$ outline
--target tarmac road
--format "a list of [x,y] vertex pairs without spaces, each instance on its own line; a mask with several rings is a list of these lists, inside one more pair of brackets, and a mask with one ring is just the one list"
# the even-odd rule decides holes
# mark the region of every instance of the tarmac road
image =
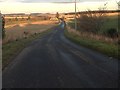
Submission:
[[58,26],[49,34],[45,36],[34,41],[23,50],[3,72],[3,78],[2,85],[3,83],[3,88],[117,88],[118,86],[118,60],[114,59],[110,59],[110,58],[95,51],[76,45],[65,38],[63,32],[65,31],[59,27],[61,26]]

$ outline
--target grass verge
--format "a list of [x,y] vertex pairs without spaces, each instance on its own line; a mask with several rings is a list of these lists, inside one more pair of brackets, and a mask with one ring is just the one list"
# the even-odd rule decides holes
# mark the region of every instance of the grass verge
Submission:
[[34,40],[43,36],[46,35],[52,31],[52,29],[56,28],[54,27],[51,28],[41,33],[34,35],[29,36],[28,38],[21,39],[17,41],[13,41],[9,43],[3,45],[2,48],[2,70],[17,56],[26,46]]
[[68,32],[68,30],[64,30],[66,31],[64,33],[67,38],[73,42],[79,45],[85,46],[86,47],[100,52],[107,55],[107,56],[112,57],[119,59],[120,59],[120,57],[117,56],[120,56],[120,53],[118,53],[120,50],[118,47],[118,45],[113,44],[109,44],[101,41],[90,39],[92,38],[81,37],[77,35],[74,33]]

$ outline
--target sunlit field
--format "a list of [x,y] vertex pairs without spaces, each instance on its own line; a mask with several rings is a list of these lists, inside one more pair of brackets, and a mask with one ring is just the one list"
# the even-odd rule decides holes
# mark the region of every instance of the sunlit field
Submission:
[[3,44],[5,44],[5,43],[13,41],[17,39],[17,40],[20,39],[27,37],[29,37],[31,35],[43,32],[43,31],[47,30],[52,27],[55,26],[56,21],[47,20],[43,21],[34,21],[30,22],[32,21],[28,22],[30,21],[25,22],[27,21],[21,22],[19,22],[15,24],[14,23],[12,24],[8,24],[10,25],[6,24],[5,28],[6,32],[6,35],[3,41]]

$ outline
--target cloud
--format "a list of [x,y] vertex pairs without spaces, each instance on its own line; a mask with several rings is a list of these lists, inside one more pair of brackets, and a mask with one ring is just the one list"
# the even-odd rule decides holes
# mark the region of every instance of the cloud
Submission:
[[0,0],[0,2],[6,2],[4,3],[9,2],[22,2],[24,0]]
[[[0,2],[16,2],[29,3],[36,3],[49,2],[74,2],[74,0],[0,0]],[[112,1],[110,0],[76,0],[79,2],[99,2],[108,1]]]
[[[46,2],[74,2],[74,0],[25,0],[21,2],[24,2],[29,3],[33,3]],[[110,0],[75,0],[78,2],[99,2],[108,1],[112,1]]]
[[35,3],[48,2],[71,2],[73,0],[25,0],[22,2],[31,3]]
[[0,0],[0,2],[4,1],[6,0]]
[[[49,13],[64,12],[74,12],[74,4],[61,4],[55,3],[57,4],[47,2],[45,3],[39,3],[41,2],[37,3],[38,2],[31,3],[30,0],[28,0],[29,2],[30,3],[25,2],[27,3],[23,3],[23,0],[4,0],[4,1],[6,1],[4,4],[3,2],[2,4],[3,0],[1,0],[0,1],[1,1],[0,4],[0,9],[2,12],[3,13],[17,13],[21,12],[25,13],[38,12],[45,13],[43,12],[48,13],[49,11]],[[77,10],[79,11],[83,11],[89,9],[94,10],[98,10],[98,8],[103,6],[104,4],[105,3],[100,1],[103,1],[103,0],[84,0],[85,1],[89,1],[91,2],[79,3],[77,5]],[[117,2],[116,4],[115,0],[108,0],[110,1],[107,6],[107,10],[116,10],[118,9]],[[9,2],[15,2],[13,3],[9,3]],[[75,1],[73,0],[69,0],[70,1]],[[99,2],[95,2],[95,1],[99,1]],[[104,0],[105,1],[106,4],[106,0]],[[61,0],[56,0],[59,1]],[[16,3],[17,2],[18,2],[20,3]],[[47,1],[49,0],[45,0]],[[66,0],[64,0],[66,1],[68,1]],[[83,0],[81,0],[79,0],[81,1]],[[8,2],[8,3],[6,3],[6,2]],[[24,0],[25,1],[27,0]]]

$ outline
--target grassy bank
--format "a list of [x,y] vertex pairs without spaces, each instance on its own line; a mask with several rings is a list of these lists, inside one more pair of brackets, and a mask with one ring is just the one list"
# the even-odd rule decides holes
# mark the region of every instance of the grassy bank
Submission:
[[27,38],[22,39],[15,41],[13,41],[9,43],[3,45],[2,50],[2,69],[4,69],[16,56],[17,55],[30,43],[34,40],[43,36],[51,32],[53,28],[56,28],[54,27],[51,28],[45,31],[38,34],[36,34],[32,35]]
[[90,38],[85,37],[81,37],[77,35],[74,33],[70,32],[67,30],[65,30],[65,36],[69,39],[75,43],[79,45],[86,46],[84,47],[90,48],[94,50],[98,51],[109,56],[109,57],[113,57],[118,58],[120,59],[120,57],[117,56],[120,56],[120,53],[118,53],[120,50],[118,47],[118,45],[114,44],[107,43],[99,40],[95,40]]
[[114,28],[118,30],[119,33],[120,31],[118,28],[118,15],[114,15],[112,16],[106,16],[106,20],[102,27],[101,26],[101,30],[98,33],[98,35],[92,34],[89,32],[84,33],[83,31],[82,33],[80,29],[79,31],[79,27],[77,31],[73,30],[72,29],[74,29],[74,20],[69,21],[68,24],[71,29],[70,30],[68,27],[67,30],[65,32],[65,36],[72,41],[80,45],[93,49],[109,56],[109,57],[113,57],[118,58],[118,55],[120,55],[118,52],[120,51],[118,43],[118,38],[112,39],[104,35],[104,31],[105,32],[111,28]]
[[[99,33],[103,33],[112,28],[113,28],[117,29],[120,34],[120,28],[119,30],[118,26],[119,28],[118,21],[120,21],[120,17],[119,19],[120,16],[116,15],[112,15],[114,16],[106,16],[105,22],[103,23],[103,27],[102,25],[100,32],[99,30]],[[71,28],[75,28],[75,20],[74,19],[68,22],[68,23]],[[78,29],[79,31],[79,28]]]

